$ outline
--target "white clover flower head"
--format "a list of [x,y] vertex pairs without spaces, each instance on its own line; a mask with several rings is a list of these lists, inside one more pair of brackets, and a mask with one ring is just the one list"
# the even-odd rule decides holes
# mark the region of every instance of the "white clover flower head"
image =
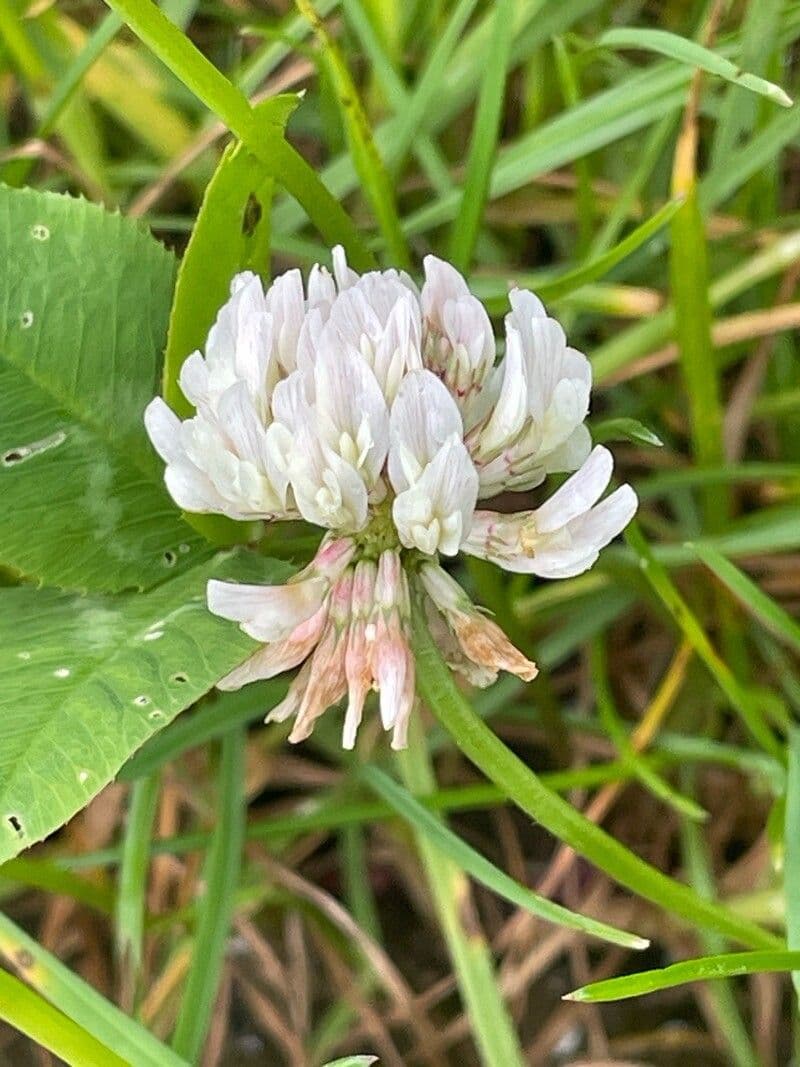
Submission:
[[[379,691],[381,721],[396,748],[404,747],[414,699],[414,661],[410,649],[411,596],[419,597],[433,636],[448,663],[476,685],[489,685],[503,669],[531,681],[537,669],[474,604],[437,561],[463,551],[513,571],[550,578],[575,576],[593,565],[601,549],[627,525],[638,504],[629,485],[600,500],[613,474],[610,452],[592,445],[586,425],[592,372],[587,357],[567,345],[563,330],[531,292],[511,291],[503,355],[498,362],[490,318],[456,269],[435,257],[426,257],[422,290],[407,275],[393,270],[356,274],[339,248],[333,250],[333,273],[314,265],[304,288],[299,270],[287,271],[266,289],[254,274],[237,274],[202,352],[192,353],[182,366],[180,386],[197,413],[183,422],[158,398],[144,413],[148,434],[166,464],[165,482],[176,503],[187,511],[220,513],[239,520],[303,519],[327,531],[312,562],[283,586],[256,586],[213,581],[208,586],[209,610],[238,624],[263,646],[218,684],[229,690],[300,666],[285,700],[269,714],[270,721],[295,717],[290,741],[305,739],[324,710],[346,698],[342,744],[352,749],[369,691]],[[553,472],[572,474],[539,508],[509,514],[476,509],[477,503],[507,491],[531,491]]]

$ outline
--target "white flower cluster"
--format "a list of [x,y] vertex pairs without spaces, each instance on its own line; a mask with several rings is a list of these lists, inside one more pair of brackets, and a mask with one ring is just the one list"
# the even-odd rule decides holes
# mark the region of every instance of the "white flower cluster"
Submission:
[[[210,583],[208,605],[266,646],[220,684],[231,688],[303,664],[286,700],[271,717],[296,716],[292,740],[307,737],[318,714],[348,695],[343,743],[352,747],[367,691],[380,689],[382,721],[401,747],[414,697],[413,660],[408,649],[411,578],[424,600],[432,631],[450,662],[478,684],[488,684],[502,668],[532,679],[536,670],[469,601],[436,560],[463,551],[512,570],[552,578],[581,574],[635,514],[636,496],[626,484],[598,503],[612,476],[612,459],[605,447],[593,449],[585,423],[592,375],[587,357],[568,346],[562,329],[532,293],[513,289],[500,362],[489,317],[455,268],[429,255],[421,292],[408,275],[392,270],[356,275],[339,247],[333,251],[334,271],[312,267],[305,290],[299,270],[285,272],[266,290],[253,274],[238,274],[204,346],[183,364],[179,385],[197,413],[182,423],[160,398],[152,401],[144,417],[152,442],[166,463],[166,483],[175,501],[188,512],[217,512],[238,519],[303,519],[329,531],[313,563],[283,588]],[[478,501],[539,486],[549,473],[576,471],[536,510],[509,514],[475,509]]]

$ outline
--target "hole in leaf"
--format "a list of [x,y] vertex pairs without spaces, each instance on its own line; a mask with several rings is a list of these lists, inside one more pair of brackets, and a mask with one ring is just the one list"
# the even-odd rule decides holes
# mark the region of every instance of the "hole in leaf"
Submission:
[[183,684],[189,682],[188,676],[182,672],[178,672],[173,675],[171,679],[174,683],[179,684]]
[[20,317],[20,327],[23,329],[28,329],[33,325],[34,319],[34,313],[30,310],[25,310]]
[[66,440],[66,434],[62,431],[58,431],[48,436],[29,444],[17,446],[5,452],[0,459],[3,466],[9,467],[24,461],[58,446]]
[[143,694],[134,698],[133,703],[138,706],[147,706],[150,702],[150,698]]
[[149,713],[148,718],[152,721],[157,721],[161,720],[165,718],[164,712],[159,709],[155,709]]
[[46,241],[50,236],[50,231],[48,227],[42,224],[35,224],[31,230],[31,235],[35,240],[42,241]]
[[24,828],[22,823],[18,816],[13,814],[6,817],[6,821],[10,828],[18,837],[22,837],[24,834]]
[[163,561],[166,567],[170,567],[174,566],[177,560],[176,553],[170,550],[166,550],[163,555]]

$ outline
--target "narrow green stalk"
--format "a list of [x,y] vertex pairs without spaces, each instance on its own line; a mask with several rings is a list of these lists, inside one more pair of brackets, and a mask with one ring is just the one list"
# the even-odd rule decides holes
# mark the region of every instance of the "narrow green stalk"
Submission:
[[[28,983],[58,1009],[110,1049],[126,1063],[140,1067],[187,1067],[186,1061],[177,1056],[142,1026],[127,1016],[40,945],[6,916],[0,912],[0,954],[7,961],[21,968]],[[113,1061],[106,1059],[102,1063],[111,1067]]]
[[[758,1067],[758,1057],[741,1016],[734,993],[729,983],[721,981],[713,983],[709,990],[711,1003],[717,1018],[719,1031],[729,1050],[732,1064],[736,1067]],[[700,894],[709,899],[715,898],[715,887],[705,841],[701,828],[684,819],[681,825],[681,837],[684,865],[691,883]],[[714,932],[700,931],[699,936],[704,952],[708,955],[723,955],[727,948],[725,939]],[[691,786],[693,775],[685,772],[681,777],[683,788],[687,791]]]
[[[794,728],[790,734],[788,782],[787,786],[784,843],[784,864],[787,940],[789,948],[793,950],[800,949],[800,729]],[[793,972],[792,977],[796,995],[800,1001],[800,967]]]
[[[670,278],[680,365],[687,397],[693,454],[698,465],[713,466],[724,462],[722,404],[711,330],[712,317],[709,296],[708,255],[704,224],[698,203],[695,168],[696,140],[696,118],[692,115],[685,123],[676,147],[672,186],[673,195],[685,197],[684,207],[671,220]],[[727,492],[718,490],[705,492],[703,497],[707,528],[713,533],[724,525],[727,512]]]
[[158,774],[138,780],[131,788],[128,812],[123,842],[122,858],[119,871],[117,903],[115,917],[116,955],[121,975],[122,1002],[129,1011],[134,1007],[142,955],[147,883],[150,864],[152,833],[159,795],[160,782]]
[[450,671],[442,659],[419,612],[414,613],[414,645],[420,694],[464,754],[506,793],[514,803],[550,832],[624,886],[693,926],[716,930],[748,946],[756,948],[781,948],[782,940],[719,905],[704,899],[692,889],[665,875],[641,859],[587,819],[559,796],[546,787],[532,770],[510,751],[472,709],[455,684]]
[[241,865],[246,807],[244,792],[246,733],[240,726],[229,732],[222,740],[218,781],[217,818],[204,873],[204,891],[200,904],[192,962],[184,991],[172,1044],[176,1053],[194,1063],[199,1061],[206,1035],[211,1022],[224,961],[225,948],[232,918]]
[[[416,840],[438,916],[456,972],[457,979],[484,1067],[523,1067],[524,1057],[514,1027],[498,985],[489,948],[471,912],[472,906],[468,882],[463,872],[434,846],[426,835],[418,832]],[[416,718],[412,723],[408,749],[399,753],[397,759],[402,778],[411,793],[422,796],[436,790],[436,783],[423,732]]]
[[639,158],[628,179],[620,190],[605,221],[593,240],[589,253],[592,258],[602,254],[615,244],[633,209],[637,199],[651,177],[661,155],[676,125],[675,115],[668,114],[652,128],[644,142]]
[[467,162],[461,204],[450,234],[449,257],[458,270],[466,271],[472,259],[488,194],[493,160],[495,156],[506,86],[506,70],[510,53],[514,20],[515,0],[497,0],[494,6],[493,26],[486,66],[481,84]]
[[[584,155],[574,159],[574,170],[578,182],[576,200],[578,223],[578,259],[584,259],[590,250],[594,226],[595,208],[588,157]],[[557,36],[553,42],[556,67],[561,87],[561,93],[568,108],[573,108],[580,104],[581,97],[580,88],[573,58],[569,52],[563,38]]]
[[393,185],[374,140],[370,124],[357,89],[341,51],[317,14],[310,0],[295,0],[297,6],[313,28],[322,51],[322,55],[336,99],[353,161],[382,233],[392,263],[396,268],[410,269],[411,264],[408,245],[400,224]]
[[79,1067],[125,1067],[127,1062],[70,1019],[61,1013],[12,975],[0,970],[0,1018],[67,1063]]
[[355,270],[365,270],[375,266],[374,257],[365,246],[353,223],[340,204],[296,150],[284,140],[265,147],[260,135],[257,117],[244,94],[226,78],[150,0],[108,0],[109,4],[143,42],[211,111],[215,113],[265,166],[265,176],[273,175],[297,201],[329,244],[344,244]]

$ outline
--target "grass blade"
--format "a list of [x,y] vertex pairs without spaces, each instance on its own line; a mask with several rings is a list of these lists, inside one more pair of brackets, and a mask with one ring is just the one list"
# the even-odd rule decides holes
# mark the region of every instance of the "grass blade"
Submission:
[[0,1018],[67,1063],[76,1067],[125,1067],[127,1061],[120,1058],[117,1054],[60,1012],[16,978],[0,970]]
[[160,781],[156,774],[136,782],[131,789],[120,868],[115,924],[117,959],[122,978],[122,1002],[128,1011],[134,1008],[142,956],[147,884],[150,862],[150,848],[154,822],[159,797]]
[[374,258],[364,245],[352,221],[313,170],[284,139],[264,146],[256,114],[243,93],[221,74],[181,31],[174,26],[150,0],[108,0],[109,4],[124,20],[130,28],[193,93],[231,129],[265,167],[265,176],[272,175],[296,198],[328,244],[342,243],[356,270],[365,270],[374,266]]
[[[522,1067],[524,1059],[513,1022],[506,1007],[495,973],[490,949],[477,922],[473,917],[469,889],[464,873],[435,846],[426,834],[417,832],[417,843],[438,917],[454,966],[459,987],[481,1057],[481,1063],[488,1067]],[[397,754],[397,761],[406,784],[413,793],[424,795],[434,790],[436,785],[424,735],[417,720],[412,720],[410,746]]]
[[651,51],[718,76],[735,85],[762,96],[783,107],[792,107],[792,100],[779,86],[753,74],[746,72],[726,58],[700,44],[664,30],[639,28],[615,28],[603,34],[597,43],[597,47],[616,48],[629,48]]
[[241,865],[246,807],[244,794],[246,733],[241,727],[235,727],[222,739],[218,780],[217,817],[204,874],[204,892],[199,905],[199,913],[191,966],[185,986],[173,1040],[173,1048],[180,1055],[192,1062],[197,1061],[213,1017],[213,1010],[223,967],[226,942],[228,937]]
[[374,212],[383,236],[392,265],[398,268],[410,269],[410,259],[408,247],[402,231],[396,205],[393,185],[374,141],[371,128],[357,89],[343,56],[309,0],[296,0],[297,6],[313,28],[322,51],[322,55],[337,102],[342,124],[346,134],[352,160]]
[[774,735],[764,718],[761,709],[739,682],[713,647],[701,624],[675,586],[662,563],[657,560],[634,520],[626,531],[626,539],[638,558],[641,569],[653,589],[686,638],[691,644],[733,706],[752,735],[765,750],[783,762],[784,758],[783,747]]
[[512,41],[514,0],[499,0],[494,6],[493,26],[488,58],[481,85],[468,157],[461,204],[450,234],[449,258],[458,269],[466,272],[471,262],[488,194],[492,160],[494,156],[500,129],[501,113],[506,87],[506,71]]
[[669,201],[649,219],[634,230],[612,249],[590,262],[549,281],[544,282],[536,288],[541,300],[551,301],[559,299],[579,288],[604,276],[618,264],[640,248],[653,236],[673,219],[684,203],[684,199],[680,197]]
[[59,960],[44,949],[5,915],[0,912],[0,954],[10,963],[21,968],[28,983],[58,1009],[122,1058],[122,1062],[142,1067],[188,1067],[186,1061],[176,1055],[144,1028],[127,1016],[74,974]]
[[[795,728],[790,732],[789,745],[789,761],[787,785],[784,842],[785,909],[788,947],[793,950],[800,950],[800,729]],[[794,965],[792,978],[796,995],[800,999],[800,958]]]
[[712,547],[705,545],[692,544],[692,548],[700,559],[737,598],[748,611],[758,619],[776,636],[794,650],[800,653],[800,626],[774,599],[764,592],[738,568]]
[[619,751],[623,761],[630,765],[636,778],[651,794],[678,813],[693,821],[706,821],[709,813],[693,800],[677,791],[644,761],[631,743],[613,700],[609,684],[605,654],[600,638],[596,638],[592,645],[591,659],[592,665],[592,675],[597,696],[598,712],[605,731]]
[[444,663],[419,613],[414,614],[414,647],[418,665],[417,676],[421,695],[464,754],[506,793],[509,799],[555,836],[623,885],[692,925],[716,930],[746,945],[761,948],[781,947],[781,940],[753,923],[712,902],[706,901],[693,890],[665,875],[641,859],[587,819],[544,785],[534,772],[509,750],[471,708],[455,684],[450,671]]
[[545,921],[592,935],[612,943],[639,950],[646,948],[650,943],[645,939],[576,913],[550,901],[512,879],[451,831],[430,811],[375,766],[362,769],[361,777],[399,816],[428,837],[438,850],[445,854],[474,879],[512,903],[524,908]]
[[567,994],[563,999],[585,1003],[609,1002],[639,996],[692,982],[735,977],[759,973],[783,972],[800,967],[800,952],[776,950],[724,954],[694,959],[633,975],[593,983]]

